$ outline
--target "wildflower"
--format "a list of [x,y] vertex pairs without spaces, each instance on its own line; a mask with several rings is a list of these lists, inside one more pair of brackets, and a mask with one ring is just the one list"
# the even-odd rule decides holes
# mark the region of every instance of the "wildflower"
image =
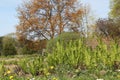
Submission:
[[9,79],[13,79],[13,76],[10,76]]
[[48,72],[47,71],[46,76],[49,76],[51,74]]
[[75,72],[78,73],[79,71],[79,69],[76,69]]
[[12,72],[9,70],[8,69],[7,74],[10,74]]
[[120,70],[115,70],[118,72],[120,72]]
[[120,75],[117,75],[117,78],[120,78]]
[[54,77],[52,80],[58,80],[58,79]]
[[9,69],[8,71],[4,73],[4,77],[5,76],[11,73],[11,71]]
[[8,73],[4,73],[4,76],[8,75],[6,74]]
[[31,78],[33,79],[29,79],[31,80],[35,80],[35,78]]
[[46,72],[48,70],[45,68],[43,68],[43,71]]
[[99,80],[105,80],[103,79],[96,79]]
[[54,69],[54,66],[51,66],[50,69]]

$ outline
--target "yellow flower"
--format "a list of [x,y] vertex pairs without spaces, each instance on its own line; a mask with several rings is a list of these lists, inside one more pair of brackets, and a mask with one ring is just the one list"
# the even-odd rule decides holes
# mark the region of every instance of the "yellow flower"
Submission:
[[47,72],[46,75],[49,76],[50,74],[51,73]]
[[117,75],[117,78],[120,78],[120,75]]
[[78,73],[79,71],[79,69],[76,69],[75,72]]
[[51,66],[50,69],[54,69],[54,66]]
[[8,69],[7,74],[10,74],[12,72],[9,70]]
[[103,79],[96,79],[99,80],[105,80]]
[[46,72],[48,70],[45,68],[43,68],[43,71]]
[[29,79],[31,80],[35,80],[35,78],[31,78],[33,79]]
[[10,76],[9,79],[13,79],[13,76]]
[[58,80],[58,79],[54,77],[52,80]]
[[4,73],[4,76],[8,75],[6,74],[8,73]]

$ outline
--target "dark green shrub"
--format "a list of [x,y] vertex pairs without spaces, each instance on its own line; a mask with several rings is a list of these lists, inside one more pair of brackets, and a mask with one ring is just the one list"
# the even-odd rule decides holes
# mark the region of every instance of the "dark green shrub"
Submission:
[[17,54],[17,52],[15,46],[15,39],[14,39],[10,37],[4,37],[2,41],[3,46],[1,47],[3,48],[2,51],[1,55],[8,56],[9,55],[13,55]]
[[74,41],[80,39],[80,34],[79,33],[69,32],[65,32],[61,34],[55,38],[50,40],[49,42],[48,40],[47,47],[47,51],[51,53],[56,46],[57,42],[61,43],[61,45],[62,43],[65,48],[66,44],[67,44],[71,41]]
[[3,37],[0,37],[0,55],[2,51],[2,41]]
[[28,48],[28,47],[25,46],[19,49],[19,51],[20,49],[19,54],[33,54],[37,52],[33,50]]
[[[33,41],[27,40],[24,42],[22,42],[18,40],[17,45],[18,46],[17,49],[18,54],[32,54],[36,53],[41,54],[43,49],[45,49],[47,44],[47,40],[43,39],[44,40],[39,40]],[[27,42],[27,43],[26,44],[26,42]]]

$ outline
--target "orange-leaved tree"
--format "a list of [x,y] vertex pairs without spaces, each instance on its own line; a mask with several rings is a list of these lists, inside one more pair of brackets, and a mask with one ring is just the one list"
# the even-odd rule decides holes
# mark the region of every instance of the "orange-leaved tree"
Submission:
[[62,32],[66,30],[73,29],[74,31],[78,31],[77,28],[80,28],[83,17],[82,19],[84,12],[82,11],[84,11],[81,4],[79,4],[77,0],[29,0],[28,2],[24,2],[21,6],[19,6],[17,10],[18,12],[18,16],[19,22],[17,26],[16,25],[16,30],[17,38],[21,41],[25,43],[27,43],[27,40],[35,41],[36,40],[46,39],[53,38],[57,35],[61,34]]

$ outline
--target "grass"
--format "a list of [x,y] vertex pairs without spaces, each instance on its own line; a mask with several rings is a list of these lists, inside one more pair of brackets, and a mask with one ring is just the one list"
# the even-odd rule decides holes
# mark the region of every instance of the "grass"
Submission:
[[[0,60],[0,80],[13,80],[11,79],[18,80],[29,80],[35,78],[35,80],[95,80],[99,79],[108,80],[120,80],[120,72],[115,70],[120,70],[120,48],[118,44],[114,42],[110,42],[110,45],[105,44],[104,42],[100,40],[98,41],[98,45],[94,49],[85,45],[84,41],[82,39],[77,41],[72,42],[71,40],[68,45],[67,43],[66,48],[63,43],[57,43],[56,46],[52,52],[53,53],[45,53],[47,54],[43,56],[39,54],[31,55],[20,55],[5,57],[1,57]],[[6,73],[9,71],[10,71],[10,73]],[[12,78],[10,77],[13,76]]]

